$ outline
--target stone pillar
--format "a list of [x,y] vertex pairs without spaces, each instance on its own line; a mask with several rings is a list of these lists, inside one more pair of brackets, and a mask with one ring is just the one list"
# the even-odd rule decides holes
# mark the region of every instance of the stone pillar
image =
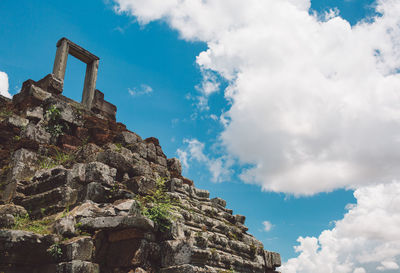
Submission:
[[64,80],[65,73],[66,69],[68,55],[69,53],[69,49],[68,40],[64,39],[61,39],[57,44],[57,50],[53,68],[53,72],[54,76],[62,81]]
[[99,60],[93,60],[93,61],[87,64],[83,91],[82,98],[82,104],[86,105],[88,109],[91,109],[93,104],[93,100],[95,91],[97,75]]

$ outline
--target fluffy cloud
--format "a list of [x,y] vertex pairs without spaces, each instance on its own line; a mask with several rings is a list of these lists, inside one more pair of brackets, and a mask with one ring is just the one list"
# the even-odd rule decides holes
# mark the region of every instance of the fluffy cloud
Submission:
[[299,245],[294,248],[300,255],[296,258],[291,259],[280,269],[286,273],[308,273],[313,272],[336,273],[361,273],[382,271],[387,272],[398,272],[400,259],[400,183],[394,182],[389,184],[384,184],[361,187],[353,193],[358,202],[347,212],[342,220],[336,222],[333,229],[323,231],[318,238],[312,237],[298,238]]
[[272,222],[267,221],[263,221],[263,230],[267,232],[269,232],[273,227],[274,226],[270,223]]
[[4,96],[8,98],[10,98],[12,97],[9,92],[9,88],[8,75],[4,72],[0,71],[0,95]]
[[204,151],[205,145],[201,142],[196,139],[184,139],[184,146],[180,149],[177,150],[177,154],[184,168],[189,168],[189,163],[192,162],[204,164],[207,168],[211,174],[211,180],[214,182],[220,182],[228,180],[231,174],[230,167],[233,162],[229,157],[224,156],[217,158],[212,158],[206,155]]
[[136,87],[131,89],[131,88],[128,89],[128,93],[132,96],[136,96],[145,95],[149,94],[153,92],[153,90],[151,86],[145,84],[141,84],[139,88]]
[[[221,135],[222,142],[229,154],[235,156],[241,163],[253,165],[240,175],[244,181],[261,185],[264,190],[291,193],[297,195],[309,195],[341,188],[353,188],[378,182],[390,181],[400,177],[398,146],[400,137],[400,75],[400,1],[380,0],[376,8],[381,15],[352,27],[334,11],[319,15],[309,13],[310,0],[223,0],[219,1],[189,0],[116,0],[116,11],[133,15],[143,24],[156,20],[164,20],[186,40],[200,40],[208,43],[208,49],[198,55],[197,61],[202,71],[214,71],[230,82],[224,93],[232,107],[220,119],[227,124]],[[207,72],[200,89],[203,96],[199,101],[204,110],[208,95],[217,91],[218,85],[213,76]]]

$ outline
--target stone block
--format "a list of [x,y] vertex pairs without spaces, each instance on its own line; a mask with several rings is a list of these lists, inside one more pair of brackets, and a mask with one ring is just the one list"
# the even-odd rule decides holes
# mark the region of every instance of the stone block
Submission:
[[164,241],[161,245],[161,253],[163,253],[161,260],[161,266],[164,267],[171,267],[169,266],[188,264],[191,262],[192,248],[186,240],[173,240],[169,241]]
[[207,190],[195,189],[195,192],[198,197],[203,198],[209,198],[210,193]]
[[75,235],[75,226],[76,222],[74,217],[68,215],[68,216],[62,218],[57,220],[53,225],[53,229],[55,233],[60,235],[64,237],[71,237]]
[[42,144],[49,144],[51,139],[51,133],[47,132],[44,126],[44,125],[39,122],[37,125],[32,124],[28,124],[22,134],[22,136]]
[[128,131],[124,131],[122,132],[114,138],[114,142],[119,143],[120,143],[125,146],[131,145],[142,141],[141,137],[135,133],[133,132]]
[[27,80],[29,81],[24,82],[22,87],[21,92],[13,96],[13,103],[16,105],[20,105],[21,108],[23,106],[21,105],[28,106],[37,106],[48,99],[52,96],[52,94],[35,85],[34,86],[35,82],[31,80]]
[[43,89],[50,93],[57,94],[57,95],[62,93],[63,87],[63,81],[55,77],[54,74],[48,74],[42,79],[37,82],[37,85]]
[[235,215],[236,222],[243,224],[245,223],[245,221],[246,217],[243,215]]
[[225,208],[226,206],[226,201],[220,198],[216,197],[216,198],[211,199],[212,204],[215,205]]
[[65,241],[60,244],[61,248],[63,254],[61,259],[64,261],[72,261],[74,260],[89,261],[92,259],[93,251],[93,242],[91,238],[92,237],[76,237],[69,240]]
[[281,265],[281,258],[279,253],[267,251],[264,251],[264,255],[265,263],[266,268],[275,270],[276,267],[280,267]]
[[23,264],[38,265],[52,263],[54,259],[47,253],[47,249],[55,243],[55,237],[48,235],[45,236],[36,234],[32,232],[17,230],[0,230],[0,254],[0,264],[14,264],[25,265]]
[[73,260],[75,261],[65,262],[57,264],[55,273],[98,273],[100,272],[99,267],[99,265],[94,263],[88,262],[87,261]]
[[91,162],[86,165],[85,178],[86,176],[86,182],[96,182],[105,184],[110,185],[114,185],[115,181],[115,178],[117,170],[115,168],[111,168],[107,165],[101,162]]
[[0,228],[10,228],[14,225],[15,221],[15,219],[13,215],[9,214],[0,214]]
[[101,183],[95,182],[90,182],[86,187],[86,192],[84,198],[84,200],[90,200],[97,203],[102,203],[106,202],[107,198],[106,192],[107,194],[108,189],[104,187]]
[[169,158],[171,159],[167,159],[167,163],[168,169],[170,172],[172,177],[180,177],[182,172],[182,167],[180,161],[176,158]]
[[35,107],[27,109],[26,114],[26,116],[28,119],[36,122],[43,119],[43,108],[39,106],[37,107]]
[[105,150],[107,151],[100,152],[97,157],[97,161],[98,161],[117,169],[118,171],[122,173],[122,174],[127,173],[133,176],[132,172],[132,158],[129,158],[122,155],[122,154],[115,151],[109,150]]
[[114,105],[104,100],[104,94],[100,91],[96,89],[94,93],[94,96],[91,110],[95,113],[100,115],[108,119],[115,120],[116,120],[116,115],[117,107]]
[[156,188],[156,183],[154,179],[147,178],[146,176],[136,176],[125,182],[125,183],[128,189],[137,194],[143,195],[148,194]]
[[10,115],[12,116],[8,117],[7,122],[11,125],[20,128],[22,128],[28,125],[29,121],[29,120],[16,115]]
[[93,230],[114,229],[135,228],[144,230],[153,231],[154,229],[154,223],[149,219],[145,217],[141,216],[115,216],[113,217],[92,217],[84,218],[80,220],[81,229]]

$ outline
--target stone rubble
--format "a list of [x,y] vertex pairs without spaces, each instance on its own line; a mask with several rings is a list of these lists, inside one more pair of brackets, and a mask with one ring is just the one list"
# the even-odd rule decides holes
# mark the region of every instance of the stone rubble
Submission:
[[[24,83],[21,92],[11,100],[0,96],[0,130],[0,197],[0,272],[40,272],[75,273],[79,272],[180,273],[200,272],[221,273],[235,272],[273,273],[281,265],[280,254],[264,250],[262,243],[248,233],[245,224],[245,216],[233,214],[222,198],[210,198],[209,191],[197,189],[191,180],[182,176],[182,168],[178,158],[166,158],[156,137],[143,139],[106,114],[86,109],[79,104],[63,96],[58,92],[60,84],[51,74],[42,80],[37,82],[29,80]],[[170,229],[162,232],[157,223],[142,215],[140,205],[137,200],[154,192],[159,178],[165,178],[168,197],[179,205],[173,212],[174,220]],[[16,224],[29,214],[31,222],[43,220],[49,222],[46,235],[15,229]],[[59,112],[56,127],[50,128],[48,115],[55,107]]]

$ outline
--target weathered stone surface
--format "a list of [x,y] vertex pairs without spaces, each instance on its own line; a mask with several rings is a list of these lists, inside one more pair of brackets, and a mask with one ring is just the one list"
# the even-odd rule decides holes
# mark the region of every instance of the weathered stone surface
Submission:
[[120,143],[125,146],[131,145],[142,141],[141,137],[135,133],[133,132],[128,131],[124,131],[117,135],[114,140],[116,143]]
[[176,265],[189,264],[191,261],[192,252],[192,248],[189,243],[185,240],[175,240],[173,241],[167,241],[163,242],[161,246],[161,250],[163,254],[161,262],[161,266],[163,267],[167,267]]
[[12,204],[6,204],[4,205],[0,205],[0,215],[7,214],[9,214],[15,216],[25,216],[27,213],[26,209],[24,207]]
[[264,251],[264,257],[266,265],[267,268],[274,269],[274,271],[276,267],[280,267],[281,265],[281,258],[279,253],[274,252]]
[[15,223],[15,219],[13,215],[11,214],[0,214],[0,228],[11,228]]
[[155,189],[156,185],[156,183],[154,179],[150,179],[145,176],[135,176],[124,183],[127,185],[127,188],[135,193],[142,195],[149,194],[151,191]]
[[37,85],[41,87],[42,89],[54,94],[58,94],[62,93],[63,85],[63,81],[55,77],[54,74],[49,74],[37,82]]
[[22,179],[32,176],[36,171],[36,166],[38,158],[37,159],[37,154],[33,152],[26,149],[20,149],[16,151],[15,151],[12,157],[12,166],[11,179],[21,180]]
[[82,230],[83,229],[93,230],[108,229],[115,229],[132,228],[136,228],[146,230],[150,230],[148,231],[154,230],[154,222],[145,217],[141,216],[116,216],[114,217],[106,217],[88,218],[84,218],[80,220]]
[[91,263],[86,261],[74,260],[75,261],[59,263],[56,268],[56,273],[98,273],[100,272],[98,264]]
[[23,132],[23,137],[25,137],[35,141],[41,143],[49,144],[51,139],[51,134],[45,130],[45,128],[43,124],[39,123],[36,125],[30,123],[30,124],[27,125],[26,128]]
[[17,127],[21,128],[27,126],[29,122],[30,121],[26,119],[16,115],[13,115],[8,118],[8,123],[16,127]]
[[84,237],[76,237],[68,240],[61,243],[62,257],[60,258],[64,261],[71,261],[76,260],[87,261],[91,261],[93,254],[93,242],[91,238],[91,237],[86,236]]
[[108,189],[99,183],[97,182],[90,182],[86,187],[86,193],[84,199],[85,200],[90,200],[98,203],[102,203],[106,201],[108,199],[107,198],[106,194]]
[[36,172],[34,177],[32,178],[32,182],[20,189],[23,193],[29,195],[41,193],[51,190],[55,188],[63,185],[66,183],[67,175],[67,171],[64,167],[60,166],[56,166],[56,167],[49,169],[40,170]]
[[88,183],[92,181],[110,185],[114,185],[115,178],[117,171],[115,168],[111,168],[107,165],[103,163],[99,162],[92,162],[86,165],[85,179]]
[[54,223],[53,228],[55,233],[60,235],[64,237],[71,237],[75,235],[75,228],[76,222],[74,217],[67,215],[67,216],[62,218],[58,220]]
[[168,169],[171,173],[171,176],[174,177],[180,177],[182,172],[182,167],[180,161],[176,158],[171,158],[167,160]]
[[81,148],[77,153],[76,156],[76,160],[79,162],[89,162],[96,161],[98,154],[98,153],[102,151],[102,149],[97,145],[93,143],[89,143]]
[[123,173],[127,173],[131,174],[133,172],[131,167],[132,165],[132,159],[124,156],[122,154],[115,151],[109,150],[105,150],[107,151],[100,152],[97,157],[97,160],[116,169],[120,172]]
[[216,197],[216,198],[211,199],[211,201],[214,205],[218,205],[222,207],[226,207],[226,201],[220,198]]
[[47,253],[47,249],[54,243],[55,238],[52,236],[43,236],[30,232],[15,230],[0,230],[0,253],[5,254],[0,256],[0,264],[37,265],[49,263],[53,262],[52,257]]

